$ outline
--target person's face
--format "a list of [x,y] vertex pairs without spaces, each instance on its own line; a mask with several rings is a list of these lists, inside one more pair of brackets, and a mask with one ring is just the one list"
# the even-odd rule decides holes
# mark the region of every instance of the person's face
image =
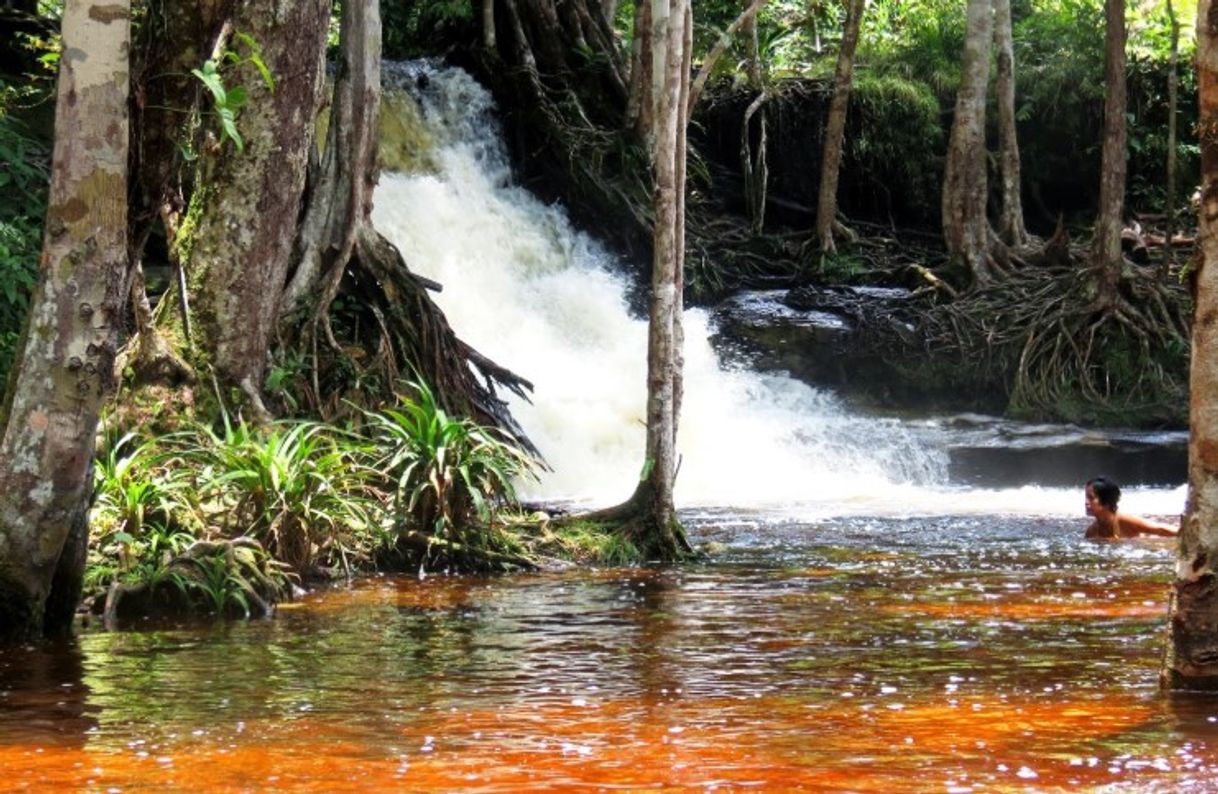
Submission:
[[1096,516],[1103,508],[1091,485],[1085,486],[1085,511],[1088,516]]

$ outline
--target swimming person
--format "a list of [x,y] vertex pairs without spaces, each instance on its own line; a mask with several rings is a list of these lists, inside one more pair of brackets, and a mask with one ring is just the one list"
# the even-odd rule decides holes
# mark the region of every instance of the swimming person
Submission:
[[1120,538],[1147,535],[1171,537],[1178,535],[1178,527],[1146,519],[1130,514],[1119,513],[1117,507],[1121,493],[1119,485],[1101,476],[1087,482],[1085,488],[1085,506],[1086,514],[1093,517],[1093,523],[1086,529],[1085,538]]

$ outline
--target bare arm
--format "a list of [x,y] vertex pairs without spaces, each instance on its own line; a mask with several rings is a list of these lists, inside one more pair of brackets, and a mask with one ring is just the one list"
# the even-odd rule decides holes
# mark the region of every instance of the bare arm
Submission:
[[1177,535],[1179,530],[1177,526],[1146,519],[1135,515],[1122,514],[1119,519],[1122,536],[1149,535],[1165,537],[1173,537]]

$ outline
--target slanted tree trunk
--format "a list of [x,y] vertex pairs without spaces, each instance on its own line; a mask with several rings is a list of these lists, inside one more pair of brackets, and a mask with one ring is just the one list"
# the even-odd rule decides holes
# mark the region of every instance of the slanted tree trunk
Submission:
[[1091,264],[1097,287],[1097,302],[1100,307],[1111,307],[1117,305],[1123,266],[1123,256],[1121,247],[1122,215],[1126,182],[1127,127],[1126,122],[1127,97],[1125,44],[1126,32],[1124,0],[1105,0],[1106,32],[1105,81],[1106,96],[1105,100],[1099,206],[1091,252]]
[[986,214],[987,190],[985,129],[986,99],[993,25],[992,0],[967,0],[967,26],[961,80],[949,142],[942,195],[942,223],[947,252],[953,261],[964,266],[977,284],[987,284],[997,275],[996,266],[990,254],[990,228]]
[[80,595],[95,434],[101,406],[114,387],[114,360],[121,321],[127,263],[128,93],[129,3],[118,1],[69,0],[64,9],[52,173],[39,285],[32,299],[29,319],[0,444],[0,639],[29,639],[64,628]]
[[1202,158],[1199,221],[1200,254],[1195,275],[1195,319],[1192,332],[1190,392],[1189,486],[1187,504],[1178,543],[1176,574],[1170,619],[1171,639],[1160,680],[1171,689],[1218,689],[1218,528],[1218,405],[1213,398],[1218,392],[1218,20],[1212,16],[1213,0],[1201,0],[1198,5],[1197,30],[1197,66],[1199,85],[1199,140]]
[[837,191],[846,118],[852,82],[854,58],[866,0],[849,0],[837,62],[834,81],[834,91],[826,124],[818,197],[816,221],[816,233],[822,252],[831,255],[837,253],[833,233],[837,210]]
[[1029,239],[1024,220],[1021,196],[1021,169],[1016,127],[1015,98],[1015,69],[1010,0],[994,0],[995,27],[994,32],[994,44],[997,51],[996,93],[997,97],[1001,191],[1001,207],[997,233],[1002,241],[1012,247],[1024,246]]
[[742,13],[731,24],[716,41],[700,66],[689,91],[688,112],[691,113],[699,100],[711,73],[731,43],[737,32],[754,20],[764,4],[765,0],[752,0]]
[[206,350],[215,375],[223,386],[239,388],[256,420],[269,419],[260,396],[271,335],[278,320],[280,298],[288,272],[301,204],[307,162],[323,87],[325,47],[330,5],[326,0],[288,0],[275,4],[245,0],[237,5],[232,27],[258,41],[264,62],[276,79],[273,91],[249,63],[224,75],[231,85],[242,84],[250,97],[237,120],[245,150],[237,153],[230,141],[219,145],[219,152],[203,156],[203,169],[192,199],[189,249],[188,269],[199,346]]

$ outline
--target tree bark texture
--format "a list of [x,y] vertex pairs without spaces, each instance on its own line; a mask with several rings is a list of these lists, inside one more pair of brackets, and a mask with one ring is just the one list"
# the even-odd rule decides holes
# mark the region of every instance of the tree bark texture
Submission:
[[95,433],[101,406],[114,387],[114,361],[120,325],[127,265],[127,212],[129,57],[129,3],[114,1],[69,0],[64,9],[53,164],[39,285],[32,299],[29,319],[0,446],[0,636],[7,640],[31,638],[61,628],[72,612],[56,606],[75,601],[83,572],[82,546],[89,499]]
[[998,119],[1001,192],[1001,206],[998,230],[999,237],[1009,246],[1017,247],[1025,245],[1029,239],[1024,220],[1021,195],[1021,168],[1016,123],[1015,100],[1015,67],[1010,0],[994,0],[994,45],[997,51],[996,92]]
[[849,0],[836,67],[834,82],[834,91],[826,124],[817,206],[816,233],[822,251],[828,254],[836,253],[833,229],[837,211],[837,191],[846,118],[852,83],[854,59],[866,0]]
[[302,307],[309,298],[317,298],[320,283],[323,312],[337,291],[342,273],[351,257],[359,227],[369,223],[373,193],[378,178],[377,142],[381,87],[381,24],[378,3],[359,0],[342,4],[341,65],[335,83],[327,141],[317,173],[311,181],[306,210],[297,241],[297,267],[283,299],[286,313]]
[[288,0],[275,4],[246,0],[237,6],[233,26],[260,43],[263,59],[276,80],[273,92],[248,63],[225,78],[246,88],[250,99],[236,121],[246,144],[241,154],[224,144],[219,154],[209,155],[182,233],[191,235],[188,268],[199,340],[222,384],[241,388],[258,414],[261,406],[257,396],[261,386],[269,343],[277,318],[290,261],[322,87],[325,43],[329,20],[329,3],[324,0]]
[[1195,312],[1192,334],[1190,392],[1189,487],[1187,504],[1180,534],[1170,625],[1171,638],[1162,678],[1164,685],[1174,689],[1218,689],[1218,554],[1218,401],[1214,400],[1218,390],[1218,7],[1210,0],[1201,0],[1198,6],[1197,35],[1197,63],[1199,86],[1199,134],[1202,182],[1199,215],[1200,254],[1195,283]]
[[1126,122],[1127,98],[1125,45],[1126,41],[1125,0],[1105,0],[1106,29],[1105,82],[1106,93],[1104,113],[1101,174],[1098,212],[1091,255],[1100,306],[1112,306],[1117,302],[1123,264],[1121,244],[1122,214],[1126,184],[1127,127]]
[[942,195],[942,220],[945,243],[949,256],[966,267],[976,283],[985,284],[995,276],[989,254],[989,223],[986,215],[987,191],[985,130],[986,99],[993,25],[992,0],[967,0],[967,29],[962,67],[962,75],[949,142]]
[[652,15],[655,62],[652,69],[656,80],[655,143],[653,163],[655,219],[649,323],[647,402],[646,467],[648,473],[639,487],[647,502],[643,512],[653,534],[648,545],[670,558],[680,553],[674,532],[677,525],[673,494],[676,471],[677,406],[680,392],[681,301],[679,291],[684,244],[682,230],[684,166],[677,159],[685,151],[687,62],[685,50],[687,40],[688,0],[652,0]]

